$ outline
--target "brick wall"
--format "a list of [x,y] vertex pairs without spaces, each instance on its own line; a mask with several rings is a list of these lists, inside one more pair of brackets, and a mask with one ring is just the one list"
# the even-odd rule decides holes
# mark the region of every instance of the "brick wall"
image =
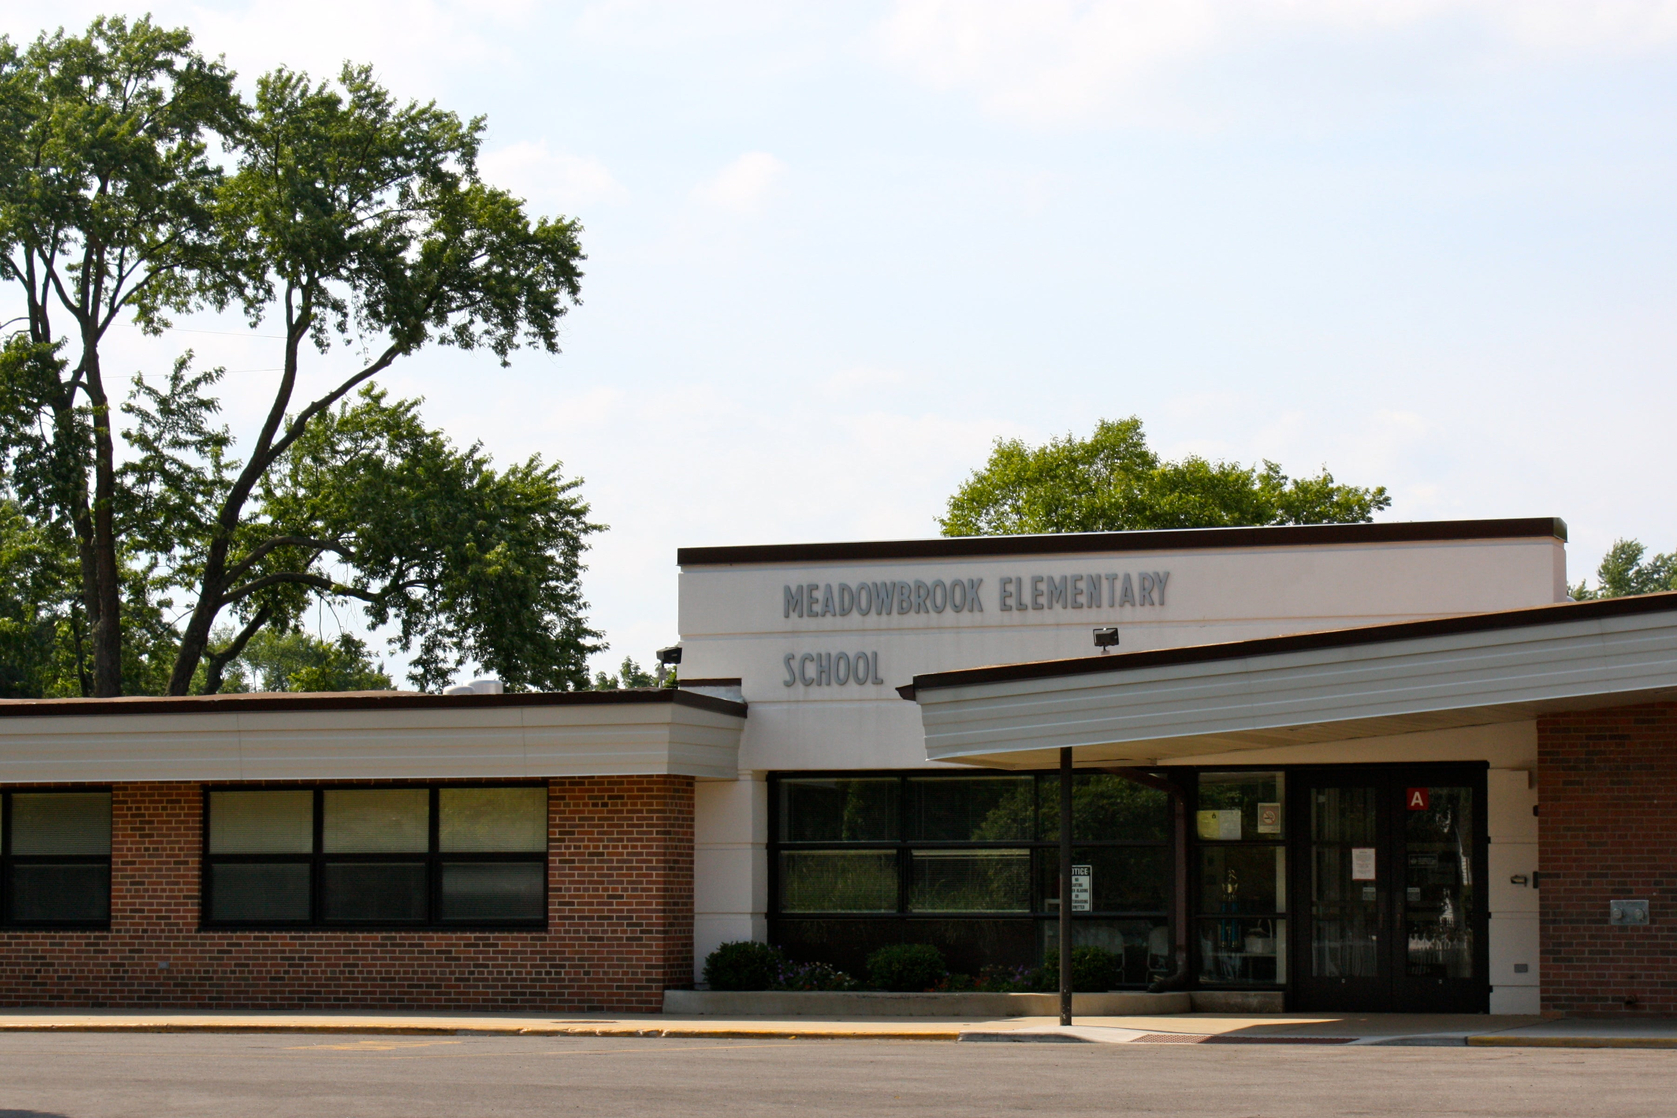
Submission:
[[203,789],[184,783],[117,784],[113,787],[111,928],[107,931],[0,931],[0,1007],[526,1011],[658,1011],[664,987],[692,982],[693,780],[687,776],[557,778],[549,784],[549,927],[544,931],[211,931],[198,928]]
[[[1677,702],[1554,715],[1538,719],[1540,910],[1543,1010],[1578,1015],[1677,1015]],[[1647,899],[1650,903],[1650,924],[1644,927],[1613,927],[1608,922],[1611,899]]]

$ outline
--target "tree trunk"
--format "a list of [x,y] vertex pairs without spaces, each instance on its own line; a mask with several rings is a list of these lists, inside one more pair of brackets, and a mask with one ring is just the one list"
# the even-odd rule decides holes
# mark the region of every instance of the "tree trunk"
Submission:
[[[89,609],[94,665],[94,694],[98,697],[114,697],[122,694],[121,580],[114,536],[115,470],[111,412],[100,374],[97,339],[88,326],[83,329],[83,363],[86,379],[86,387],[93,414],[94,444],[94,498],[92,504],[91,557],[94,577]],[[82,564],[86,578],[87,561]]]

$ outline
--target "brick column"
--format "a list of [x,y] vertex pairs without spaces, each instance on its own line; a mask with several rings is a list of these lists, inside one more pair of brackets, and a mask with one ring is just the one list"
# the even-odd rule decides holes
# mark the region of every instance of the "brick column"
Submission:
[[[1547,715],[1538,719],[1540,918],[1543,1011],[1575,1015],[1677,1015],[1677,702]],[[1614,899],[1649,900],[1651,923],[1644,927],[1618,927],[1609,925],[1609,902]]]

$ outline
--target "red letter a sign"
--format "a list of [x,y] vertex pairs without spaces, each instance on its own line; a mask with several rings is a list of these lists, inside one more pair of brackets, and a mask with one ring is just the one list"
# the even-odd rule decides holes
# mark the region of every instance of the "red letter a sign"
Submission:
[[1412,811],[1424,811],[1429,809],[1429,788],[1408,788],[1407,793],[1407,808]]

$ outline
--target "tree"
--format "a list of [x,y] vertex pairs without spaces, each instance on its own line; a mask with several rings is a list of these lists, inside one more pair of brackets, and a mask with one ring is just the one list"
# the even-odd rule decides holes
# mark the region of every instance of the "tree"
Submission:
[[592,690],[609,690],[633,688],[652,688],[658,686],[657,680],[653,674],[643,670],[631,657],[625,657],[616,675],[601,671],[596,673]]
[[[81,595],[92,659],[92,693],[112,696],[123,690],[122,595],[129,573],[122,569],[115,518],[117,465],[101,346],[113,325],[131,314],[150,333],[165,328],[169,312],[225,299],[231,278],[224,266],[214,212],[222,175],[207,154],[205,135],[236,130],[240,110],[229,70],[192,52],[190,33],[160,29],[145,17],[130,25],[120,17],[100,17],[84,36],[42,35],[21,57],[9,40],[0,42],[0,277],[22,296],[27,327],[9,346],[32,375],[13,384],[43,421],[19,463],[30,484],[19,488],[74,536],[81,572]],[[68,319],[68,332],[59,333],[54,315]]]
[[997,440],[985,468],[975,471],[949,500],[945,516],[938,518],[944,535],[953,536],[1263,525],[1365,522],[1392,503],[1384,487],[1366,489],[1338,484],[1325,469],[1314,478],[1289,478],[1276,463],[1265,461],[1260,468],[1190,456],[1176,462],[1162,460],[1147,444],[1139,417],[1117,421],[1101,420],[1087,440],[1068,435],[1033,449],[1020,440]]
[[251,688],[261,691],[320,691],[391,690],[392,682],[381,666],[373,664],[365,642],[350,634],[341,634],[336,641],[328,641],[304,632],[281,633],[265,629],[250,640],[230,676],[236,677],[241,685],[248,678]]
[[[500,675],[510,689],[588,687],[585,656],[601,647],[583,619],[580,561],[593,525],[572,481],[538,458],[498,471],[478,445],[461,451],[419,420],[416,401],[391,401],[368,382],[430,343],[491,351],[503,364],[521,344],[558,352],[558,322],[580,295],[580,227],[568,218],[530,220],[517,199],[480,181],[475,162],[483,126],[427,104],[399,104],[362,68],[346,67],[334,84],[282,69],[260,79],[249,107],[231,94],[231,73],[194,55],[188,33],[100,19],[84,38],[43,37],[23,56],[0,40],[0,274],[25,292],[30,326],[0,351],[0,442],[10,494],[33,523],[78,549],[80,598],[65,611],[72,633],[85,617],[93,664],[77,671],[83,693],[216,691],[257,633],[291,631],[313,596],[362,602],[372,625],[396,624],[417,685],[435,689],[468,660]],[[118,456],[97,341],[125,314],[155,333],[168,328],[165,312],[238,301],[253,325],[279,326],[279,372],[260,430],[238,443],[217,419],[219,369],[198,371],[186,352],[162,384],[137,377],[123,412],[129,454]],[[206,160],[204,137],[212,133],[234,161],[229,175]],[[311,399],[298,386],[344,365],[334,341],[353,359]],[[52,314],[69,307],[75,335],[55,335]],[[165,621],[184,596],[184,625]]]
[[1597,569],[1597,586],[1592,589],[1583,581],[1569,588],[1571,597],[1578,601],[1677,590],[1677,552],[1656,554],[1644,560],[1647,547],[1637,540],[1617,539],[1608,551]]

